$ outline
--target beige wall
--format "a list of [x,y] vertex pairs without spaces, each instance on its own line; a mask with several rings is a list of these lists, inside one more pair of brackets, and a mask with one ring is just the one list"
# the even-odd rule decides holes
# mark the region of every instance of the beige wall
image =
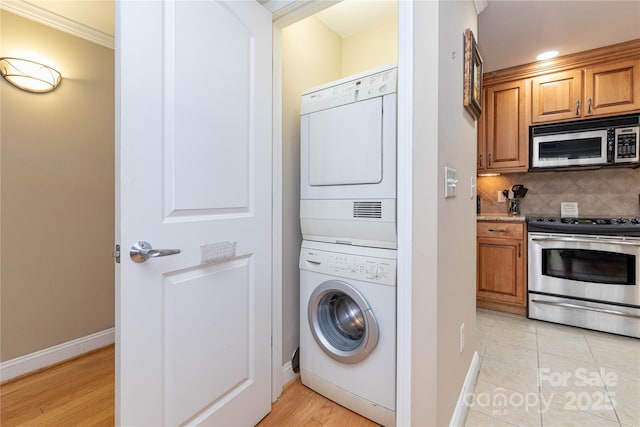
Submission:
[[48,94],[33,94],[21,91],[0,80],[1,196],[1,348],[0,359],[4,361],[113,327],[114,323],[114,272],[112,260],[114,221],[114,51],[6,12],[0,11],[0,51],[3,56],[29,57],[56,67],[64,75],[60,88]]
[[[412,425],[448,425],[454,410],[475,351],[475,197],[471,197],[470,177],[475,177],[476,123],[462,106],[463,66],[463,34],[466,27],[476,32],[477,24],[473,1],[453,2],[414,2],[414,71],[413,233],[412,334]],[[444,166],[455,167],[459,181],[456,198],[444,199]],[[465,348],[459,352],[460,326],[465,323]]]
[[607,216],[640,217],[640,169],[603,169],[599,170],[552,172],[540,172],[524,174],[510,174],[493,177],[478,177],[478,191],[481,198],[481,212],[496,213],[494,212],[507,213],[508,203],[498,203],[496,192],[511,188],[516,184],[524,184],[529,190],[521,203],[521,213],[527,215],[537,215],[560,216],[560,202],[577,202],[580,216]]
[[[476,237],[476,197],[471,195],[471,178],[476,176],[476,155],[477,139],[476,122],[463,106],[463,32],[470,27],[477,37],[477,17],[473,1],[441,2],[439,17],[439,55],[438,136],[439,160],[438,188],[440,192],[440,201],[438,205],[438,403],[437,425],[448,424],[458,399],[468,369],[475,351],[476,265],[475,241]],[[444,175],[444,166],[456,167],[458,176],[458,193],[455,199],[443,199]],[[465,351],[460,352],[460,326],[465,323]]]
[[299,344],[299,273],[298,264],[301,240],[299,220],[300,182],[300,121],[299,114],[300,98],[303,90],[341,77],[342,42],[340,37],[330,30],[317,18],[313,16],[285,28],[282,32],[282,62],[283,84],[282,113],[282,194],[283,212],[282,225],[283,235],[282,239],[283,305],[282,321],[283,327],[283,364],[290,360],[293,353]]
[[398,23],[397,14],[387,20],[374,28],[343,39],[342,44],[342,76],[347,76],[355,74],[383,65],[397,63],[398,45]]

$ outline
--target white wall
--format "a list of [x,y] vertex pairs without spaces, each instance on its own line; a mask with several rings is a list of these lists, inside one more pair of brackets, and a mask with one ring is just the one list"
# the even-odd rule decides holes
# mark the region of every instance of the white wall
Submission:
[[[412,336],[412,389],[411,425],[448,425],[474,353],[475,315],[475,198],[470,195],[470,177],[475,177],[476,133],[475,122],[462,106],[463,66],[463,34],[466,27],[476,32],[477,23],[473,1],[414,2],[414,56],[413,199]],[[457,198],[444,200],[444,166],[457,168],[459,182]],[[465,326],[466,345],[463,352],[459,352],[459,328],[463,322]]]

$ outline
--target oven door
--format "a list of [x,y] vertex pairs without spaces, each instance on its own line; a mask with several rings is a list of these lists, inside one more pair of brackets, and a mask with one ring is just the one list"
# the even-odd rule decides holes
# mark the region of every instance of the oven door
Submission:
[[529,247],[528,288],[532,292],[640,307],[640,287],[638,283],[640,276],[640,238],[611,236],[569,235],[563,234],[529,233],[528,238]]

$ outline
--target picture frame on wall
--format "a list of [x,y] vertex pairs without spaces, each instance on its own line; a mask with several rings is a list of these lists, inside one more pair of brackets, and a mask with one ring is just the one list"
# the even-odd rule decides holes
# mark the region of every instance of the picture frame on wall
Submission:
[[475,38],[471,29],[466,29],[464,33],[464,86],[463,105],[476,120],[480,117],[481,113],[482,97],[482,73],[483,63],[482,58],[479,52]]

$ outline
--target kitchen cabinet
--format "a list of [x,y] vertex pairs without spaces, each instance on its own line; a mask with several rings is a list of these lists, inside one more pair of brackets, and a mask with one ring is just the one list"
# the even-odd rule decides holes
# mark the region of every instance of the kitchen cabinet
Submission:
[[478,307],[526,315],[526,235],[524,222],[488,221],[478,221],[477,226],[477,279],[476,298]]
[[519,172],[526,172],[528,167],[528,129],[529,123],[527,119],[526,88],[525,80],[519,80],[486,86],[484,96],[485,105],[478,129],[478,173],[488,172],[492,173]]
[[608,114],[622,114],[640,110],[640,59],[636,59],[586,68],[585,75],[585,116],[592,116]]
[[550,122],[608,115],[629,113],[640,110],[640,60],[629,60],[617,62],[600,64],[589,67],[547,74],[532,79],[531,97],[532,123]]
[[545,75],[532,79],[532,122],[536,123],[556,121],[570,119],[577,119],[581,117],[581,107],[583,80],[582,75],[582,70],[573,70]]

